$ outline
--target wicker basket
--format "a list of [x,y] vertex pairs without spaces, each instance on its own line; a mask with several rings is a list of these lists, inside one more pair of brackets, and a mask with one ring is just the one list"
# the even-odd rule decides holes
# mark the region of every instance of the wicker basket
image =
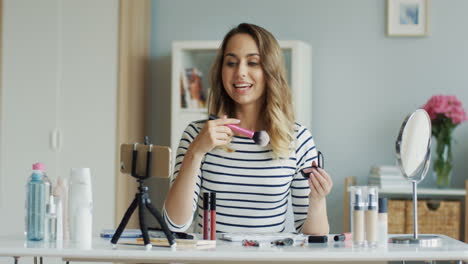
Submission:
[[[437,201],[431,200],[429,201],[418,201],[418,232],[422,234],[443,234],[456,239],[460,239],[461,213],[461,201]],[[412,201],[407,201],[406,210],[406,224],[405,233],[413,233],[413,210]]]
[[388,233],[391,234],[404,234],[405,232],[406,211],[407,201],[405,200],[388,200],[388,206],[387,204],[388,213],[387,211],[388,217]]

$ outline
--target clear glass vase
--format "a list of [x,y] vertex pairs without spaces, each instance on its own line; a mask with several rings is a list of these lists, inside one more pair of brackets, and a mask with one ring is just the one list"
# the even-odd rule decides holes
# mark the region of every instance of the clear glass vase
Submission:
[[436,181],[437,187],[442,188],[449,188],[453,169],[453,161],[451,144],[450,140],[438,140],[435,152],[435,156],[433,162],[433,168],[434,176]]

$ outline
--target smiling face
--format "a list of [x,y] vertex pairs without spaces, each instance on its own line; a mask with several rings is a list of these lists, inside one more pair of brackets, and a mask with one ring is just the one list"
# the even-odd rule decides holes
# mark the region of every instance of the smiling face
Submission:
[[261,59],[259,51],[255,41],[250,35],[241,33],[231,37],[227,43],[224,55],[222,69],[222,80],[224,88],[227,93],[234,101],[239,106],[243,106],[255,104],[260,104],[262,101],[265,89],[265,83],[263,70],[261,64]]

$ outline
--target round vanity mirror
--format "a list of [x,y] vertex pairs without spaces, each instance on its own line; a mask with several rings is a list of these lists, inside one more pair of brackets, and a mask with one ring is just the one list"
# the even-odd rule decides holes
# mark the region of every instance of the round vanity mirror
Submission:
[[407,116],[402,125],[396,143],[396,153],[398,164],[404,177],[411,181],[413,192],[413,224],[414,234],[411,236],[399,236],[390,238],[390,242],[395,243],[406,243],[419,244],[420,246],[435,247],[440,246],[440,237],[433,235],[418,235],[417,191],[417,184],[424,179],[430,164],[431,134],[431,121],[429,116],[424,109],[419,109]]
[[429,116],[426,111],[422,109],[419,109],[407,116],[401,127],[396,143],[396,150],[397,160],[403,175],[407,178],[419,182],[424,179],[426,173],[422,170],[428,169],[430,160],[431,130],[431,121]]

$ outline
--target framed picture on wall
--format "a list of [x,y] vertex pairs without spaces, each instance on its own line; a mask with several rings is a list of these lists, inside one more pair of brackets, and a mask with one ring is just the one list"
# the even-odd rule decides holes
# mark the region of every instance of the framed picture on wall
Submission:
[[427,36],[429,32],[428,26],[429,24],[429,0],[387,0],[387,36]]

